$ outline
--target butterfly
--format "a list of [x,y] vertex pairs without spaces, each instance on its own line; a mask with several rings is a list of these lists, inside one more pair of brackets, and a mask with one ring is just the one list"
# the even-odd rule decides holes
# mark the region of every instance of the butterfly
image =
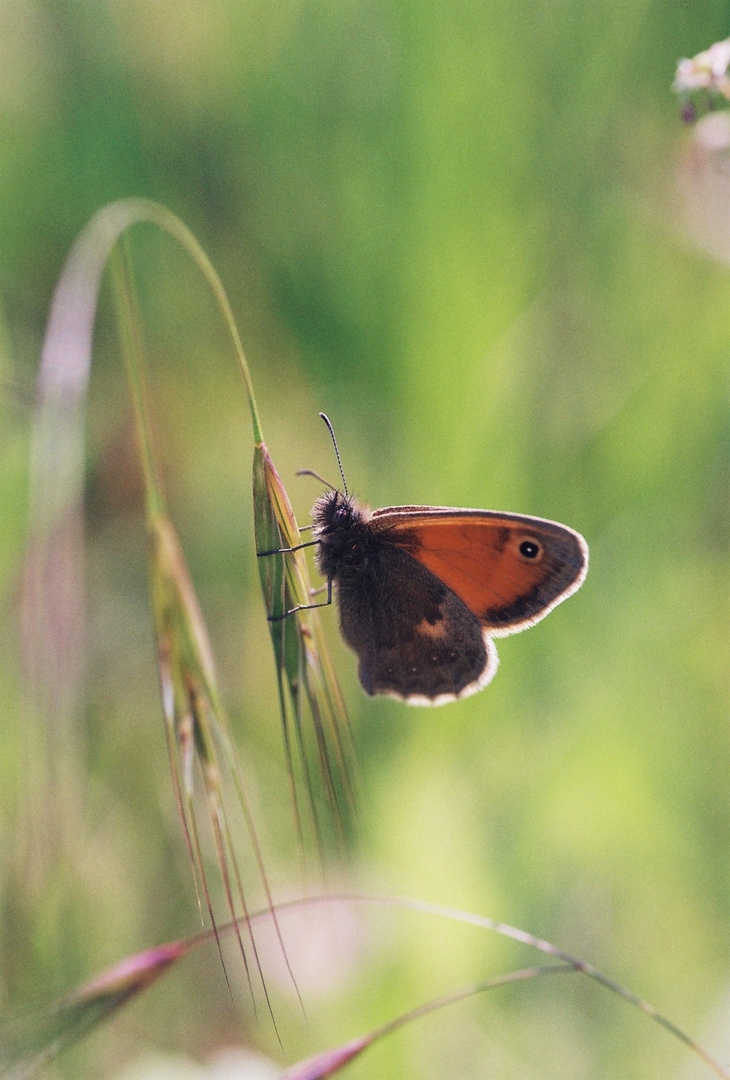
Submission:
[[348,493],[332,426],[323,414],[335,444],[344,490],[332,488],[321,495],[313,507],[311,546],[316,546],[315,562],[327,582],[329,604],[336,586],[342,636],[359,658],[359,679],[367,694],[386,694],[417,705],[437,705],[461,699],[485,687],[495,675],[499,660],[493,638],[516,633],[536,623],[581,586],[588,568],[588,546],[580,534],[557,522],[505,512],[430,506],[394,506],[371,511]]

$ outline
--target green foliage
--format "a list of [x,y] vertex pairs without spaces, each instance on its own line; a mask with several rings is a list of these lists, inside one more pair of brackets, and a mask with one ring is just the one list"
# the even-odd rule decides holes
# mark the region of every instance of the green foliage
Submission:
[[[337,479],[319,408],[334,419],[350,487],[373,505],[428,502],[511,510],[561,519],[587,536],[592,565],[582,590],[531,632],[500,643],[501,671],[484,694],[434,712],[361,697],[351,656],[335,644],[336,613],[324,611],[355,732],[362,788],[359,883],[473,910],[524,927],[589,960],[637,991],[719,1055],[728,967],[730,800],[727,718],[727,362],[730,349],[730,270],[695,251],[679,227],[673,170],[685,140],[670,87],[678,57],[693,55],[727,33],[727,4],[667,4],[342,2],[338,0],[99,3],[1,4],[0,288],[4,309],[0,451],[0,712],[4,718],[0,770],[0,1002],[4,1006],[54,998],[123,956],[195,930],[197,907],[166,762],[146,590],[142,497],[117,342],[102,318],[91,385],[87,515],[87,637],[85,697],[60,778],[38,768],[45,742],[24,693],[16,603],[24,527],[28,409],[50,293],[74,236],[101,204],[124,195],[152,196],[185,218],[223,278],[245,343],[268,447],[304,524],[317,486],[292,474],[305,466]],[[281,740],[276,681],[253,544],[248,407],[228,341],[199,276],[163,237],[134,241],[151,369],[151,399],[172,511],[213,640],[223,694],[257,783],[253,811],[274,893],[301,886]],[[398,1080],[459,1076],[621,1080],[688,1076],[685,1052],[626,1009],[573,980],[493,993],[382,1043],[348,1075]],[[293,923],[283,929],[308,1012],[306,1030],[285,979],[273,1002],[291,1060],[360,1033],[436,994],[525,962],[521,951],[450,926],[380,916],[365,923],[366,950],[339,949],[330,987],[298,977]],[[144,1045],[192,1052],[243,1037],[279,1057],[268,1028],[231,1005],[215,956],[199,954],[57,1067],[57,1077],[108,1077]]]

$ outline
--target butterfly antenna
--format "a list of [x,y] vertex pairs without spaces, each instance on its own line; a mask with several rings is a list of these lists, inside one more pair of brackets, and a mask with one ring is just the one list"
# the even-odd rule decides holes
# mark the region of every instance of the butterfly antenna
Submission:
[[336,490],[334,485],[333,485],[327,481],[315,471],[310,469],[300,469],[296,471],[296,476],[310,476],[315,478],[331,490]]
[[333,443],[343,483],[344,493],[349,498],[349,494],[342,465],[338,447],[332,425],[328,417],[321,411],[319,415],[328,427]]

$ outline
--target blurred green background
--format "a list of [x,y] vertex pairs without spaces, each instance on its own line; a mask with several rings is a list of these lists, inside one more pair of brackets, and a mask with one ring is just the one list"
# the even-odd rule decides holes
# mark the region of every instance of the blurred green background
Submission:
[[[355,730],[363,787],[360,842],[349,865],[331,869],[330,880],[466,908],[523,927],[587,959],[641,994],[728,1061],[730,842],[727,664],[727,376],[730,347],[730,270],[697,251],[681,228],[674,169],[688,142],[670,88],[676,62],[729,33],[730,3],[557,0],[436,2],[405,0],[0,0],[0,295],[3,311],[0,459],[0,925],[2,1009],[50,999],[125,955],[197,928],[196,901],[167,769],[146,593],[141,499],[128,402],[108,303],[103,302],[90,392],[86,540],[87,648],[83,704],[64,752],[65,774],[45,796],[35,782],[42,744],[25,692],[18,615],[33,384],[51,292],[74,236],[99,206],[130,193],[154,197],[181,216],[204,245],[229,290],[255,381],[266,439],[303,523],[319,486],[292,474],[304,465],[338,477],[320,408],[334,420],[350,488],[373,506],[415,502],[488,507],[552,517],[581,530],[591,546],[591,569],[582,591],[529,633],[500,642],[500,674],[482,695],[433,712],[363,697],[352,657],[336,641],[336,613],[325,613]],[[249,779],[273,887],[279,896],[301,889],[280,746],[273,671],[255,565],[250,506],[250,430],[240,376],[201,277],[167,238],[141,227],[133,239],[152,373],[155,416],[172,504],[209,627]],[[389,1080],[683,1078],[709,1075],[658,1027],[598,988],[572,977],[498,992],[418,1023],[351,1067],[348,1076]],[[292,920],[286,926],[305,995],[309,1025],[271,978],[290,1060],[351,1037],[436,994],[535,960],[537,956],[480,932],[414,914],[367,913],[341,923],[335,960],[327,956],[328,929]],[[60,1078],[113,1078],[148,1047],[204,1058],[218,1046],[242,1041],[282,1061],[266,1019],[255,1022],[243,988],[230,1000],[214,951],[197,955],[47,1073]]]

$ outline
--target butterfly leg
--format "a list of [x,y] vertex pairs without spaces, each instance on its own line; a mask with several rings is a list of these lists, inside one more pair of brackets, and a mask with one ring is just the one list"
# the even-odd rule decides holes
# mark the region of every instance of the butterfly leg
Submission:
[[317,545],[320,541],[308,541],[292,547],[287,547],[261,552],[257,552],[257,557],[264,557],[273,555],[290,553],[298,551],[304,548]]
[[332,605],[332,579],[329,578],[326,585],[327,593],[327,600],[323,603],[303,605],[297,605],[291,609],[278,615],[268,615],[268,621],[273,622],[280,621],[299,611],[303,611],[326,607]]

